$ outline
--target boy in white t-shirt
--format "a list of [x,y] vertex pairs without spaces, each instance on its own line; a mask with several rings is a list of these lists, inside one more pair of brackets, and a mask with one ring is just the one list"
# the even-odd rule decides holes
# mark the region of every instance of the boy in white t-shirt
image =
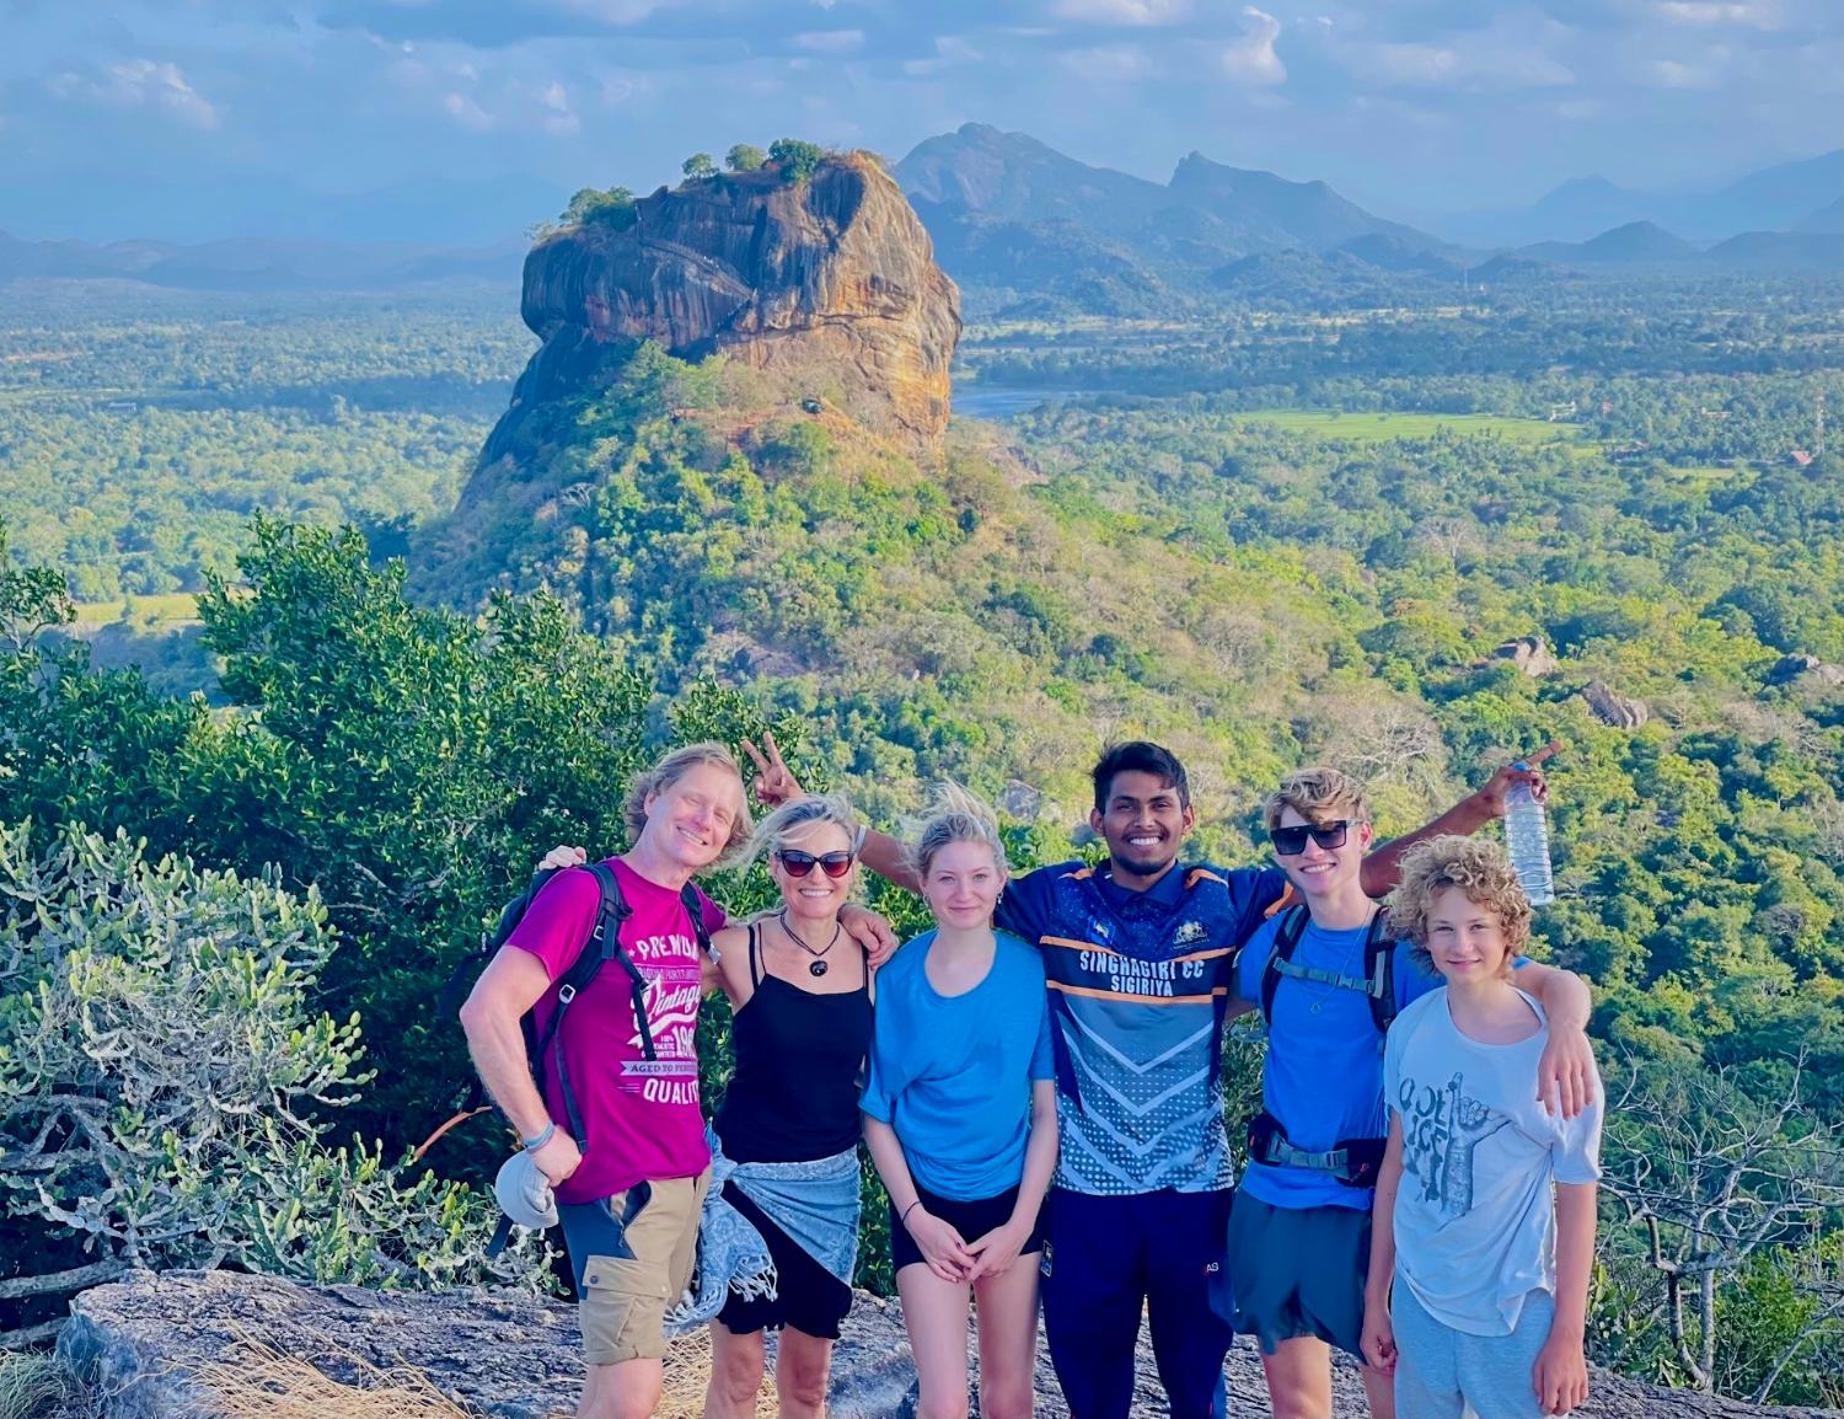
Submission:
[[1489,841],[1443,836],[1418,845],[1403,857],[1401,882],[1390,899],[1390,923],[1447,982],[1400,1013],[1386,1037],[1384,1082],[1391,1127],[1376,1194],[1362,1349],[1371,1366],[1394,1373],[1397,1412],[1415,1419],[1507,1418],[1567,1414],[1587,1397],[1584,1339],[1588,1285],[1593,1256],[1602,1105],[1597,1078],[1594,1104],[1572,1121],[1547,1112],[1537,1098],[1537,1063],[1549,1034],[1542,1007],[1511,982],[1511,963],[1529,936],[1530,907],[1502,850]]

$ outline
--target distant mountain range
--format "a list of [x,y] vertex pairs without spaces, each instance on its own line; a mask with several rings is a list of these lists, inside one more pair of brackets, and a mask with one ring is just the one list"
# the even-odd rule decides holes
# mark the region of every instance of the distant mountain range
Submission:
[[1634,222],[1650,222],[1694,241],[1716,241],[1750,231],[1844,232],[1844,148],[1808,159],[1771,166],[1708,190],[1653,192],[1624,188],[1598,176],[1570,180],[1527,207],[1443,218],[1437,224],[1457,240],[1489,246],[1522,245],[1543,241],[1581,241]]
[[[1556,269],[1657,268],[1797,270],[1844,266],[1844,150],[1761,170],[1703,194],[1647,195],[1591,177],[1564,184],[1528,209],[1461,219],[1445,230],[1462,244],[1377,216],[1322,183],[1226,166],[1194,152],[1179,162],[1166,184],[1082,162],[1026,135],[973,123],[918,144],[893,170],[934,240],[940,264],[970,291],[1014,312],[1153,314],[1199,298],[1354,303],[1389,300],[1414,283],[1542,279]],[[309,218],[285,203],[275,218],[298,233],[428,229],[461,203],[469,214],[451,244],[238,237],[205,243],[20,241],[0,233],[0,283],[29,276],[114,277],[193,289],[375,289],[456,278],[512,283],[527,243],[518,237],[479,243],[487,217],[508,227],[548,213],[532,181],[504,179],[447,187],[429,182],[365,198],[329,199]]]
[[1250,257],[1281,252],[1329,253],[1350,242],[1382,242],[1409,256],[1449,253],[1441,239],[1366,212],[1322,182],[1294,182],[1267,172],[1227,167],[1194,153],[1181,160],[1167,185],[1080,162],[1027,135],[970,122],[955,132],[926,140],[896,165],[895,175],[932,235],[943,267],[965,284],[1008,288],[1018,293],[1122,313],[1155,306],[1175,291],[1233,284],[1237,265]]
[[527,243],[519,238],[484,247],[451,247],[397,243],[356,243],[240,238],[190,245],[135,240],[96,245],[77,241],[24,242],[0,231],[0,283],[33,277],[127,279],[160,286],[204,290],[353,290],[390,289],[436,281],[470,279],[506,284],[517,282]]
[[1012,294],[1019,309],[1060,304],[1113,313],[1147,313],[1205,291],[1268,301],[1296,296],[1349,302],[1381,297],[1407,280],[1459,281],[1470,270],[1487,279],[1539,279],[1554,267],[1671,266],[1794,270],[1844,264],[1844,246],[1827,235],[1839,229],[1839,202],[1822,200],[1844,184],[1844,152],[1763,170],[1703,196],[1676,199],[1690,231],[1730,238],[1715,244],[1692,240],[1647,218],[1593,221],[1592,210],[1619,211],[1637,196],[1595,179],[1567,185],[1544,200],[1538,225],[1585,226],[1586,239],[1462,246],[1369,212],[1325,185],[1220,165],[1195,152],[1181,161],[1167,184],[1081,163],[1026,135],[970,124],[920,144],[896,166],[896,175],[933,236],[942,265],[964,285]]

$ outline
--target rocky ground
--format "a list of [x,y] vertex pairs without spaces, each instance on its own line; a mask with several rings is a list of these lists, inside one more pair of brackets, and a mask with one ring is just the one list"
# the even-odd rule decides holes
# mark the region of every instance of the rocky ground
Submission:
[[[381,1372],[415,1370],[468,1413],[502,1419],[547,1419],[572,1413],[581,1375],[573,1315],[566,1304],[498,1293],[400,1294],[341,1287],[311,1288],[269,1278],[221,1272],[138,1274],[79,1296],[58,1347],[63,1361],[87,1380],[97,1419],[218,1419],[229,1411],[204,1382],[254,1345],[308,1364],[347,1385],[375,1384]],[[913,1413],[913,1376],[898,1307],[864,1295],[850,1317],[836,1355],[831,1408],[834,1419],[905,1419]],[[1778,1419],[1844,1419],[1844,1411],[1772,1409],[1648,1386],[1597,1373],[1593,1398],[1581,1415],[1612,1419],[1727,1419],[1771,1415]],[[1258,1357],[1245,1343],[1232,1352],[1228,1368],[1232,1416],[1268,1415]],[[688,1346],[676,1359],[676,1388],[687,1413],[696,1413],[698,1346]],[[1143,1353],[1134,1419],[1151,1419],[1163,1413],[1149,1350]],[[1336,1376],[1338,1419],[1358,1419],[1365,1411],[1356,1373],[1345,1365]],[[1046,1358],[1040,1354],[1038,1415],[1067,1416]]]

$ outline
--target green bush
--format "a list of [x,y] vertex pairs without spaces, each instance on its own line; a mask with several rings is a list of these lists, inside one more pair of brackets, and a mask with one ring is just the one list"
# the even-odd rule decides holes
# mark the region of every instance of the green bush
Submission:
[[[107,838],[72,826],[36,852],[27,824],[0,825],[0,1174],[0,1197],[21,1228],[6,1260],[27,1274],[10,1284],[16,1294],[57,1294],[128,1269],[239,1265],[303,1280],[392,1286],[449,1284],[490,1278],[538,1284],[545,1264],[533,1242],[490,1265],[483,1254],[495,1213],[489,1200],[457,1184],[387,1162],[372,1148],[330,1148],[331,1122],[368,1082],[356,1019],[337,1020],[309,1004],[336,940],[317,892],[294,895],[271,872],[250,880],[169,855],[155,860],[123,832]],[[78,1241],[88,1262],[74,1270],[52,1263],[45,1242]]]
[[825,150],[815,143],[790,138],[781,138],[771,144],[768,155],[770,161],[776,164],[785,180],[792,183],[804,182],[814,174],[825,157]]
[[576,192],[559,219],[566,226],[598,225],[624,231],[638,220],[635,195],[623,186],[605,190],[584,188]]

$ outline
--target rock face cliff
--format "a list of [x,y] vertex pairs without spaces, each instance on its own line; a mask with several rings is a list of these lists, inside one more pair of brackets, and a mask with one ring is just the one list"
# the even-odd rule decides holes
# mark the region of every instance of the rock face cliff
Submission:
[[696,181],[640,199],[626,228],[592,222],[541,239],[525,260],[522,306],[523,320],[545,341],[515,388],[513,404],[485,450],[491,460],[525,410],[592,385],[609,349],[638,338],[653,339],[679,358],[700,360],[716,352],[797,381],[812,371],[854,416],[934,444],[945,430],[949,409],[949,366],[961,329],[958,288],[935,264],[929,237],[898,187],[869,156],[830,157],[805,181],[790,182],[772,168]]
[[[229,1407],[214,1387],[214,1371],[238,1370],[240,1348],[255,1344],[314,1367],[342,1384],[366,1387],[382,1373],[410,1368],[469,1415],[506,1419],[563,1419],[572,1412],[582,1373],[575,1318],[570,1305],[506,1293],[380,1293],[347,1286],[307,1287],[272,1278],[220,1272],[139,1273],[77,1296],[58,1351],[71,1370],[94,1388],[98,1419],[221,1419]],[[914,1372],[898,1306],[860,1293],[834,1355],[828,1410],[837,1419],[911,1419],[915,1412]],[[1584,1419],[1844,1419],[1837,1410],[1758,1407],[1718,1397],[1670,1391],[1596,1371]],[[1232,1350],[1226,1369],[1231,1416],[1269,1414],[1258,1354],[1245,1338]],[[709,1360],[693,1338],[668,1357],[667,1391],[679,1401],[661,1412],[696,1413]],[[1149,1348],[1142,1337],[1132,1419],[1153,1419],[1166,1413]],[[1334,1373],[1336,1419],[1360,1419],[1368,1414],[1356,1369],[1341,1357]],[[1069,1417],[1040,1343],[1034,1413],[1052,1419]],[[401,1413],[435,1413],[431,1407],[405,1407]]]

